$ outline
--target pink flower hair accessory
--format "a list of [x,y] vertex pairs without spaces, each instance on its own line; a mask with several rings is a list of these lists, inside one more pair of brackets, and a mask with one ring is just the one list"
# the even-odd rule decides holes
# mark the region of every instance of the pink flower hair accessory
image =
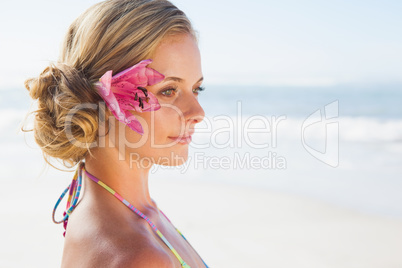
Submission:
[[151,58],[146,60],[143,60],[131,67],[113,76],[112,75],[112,70],[107,71],[99,80],[95,85],[99,93],[106,103],[107,106],[116,118],[119,121],[124,123],[139,134],[143,135],[143,129],[139,121],[134,115],[130,113],[130,110],[134,110],[138,112],[153,111],[160,109],[160,105],[156,96],[149,92],[144,87],[148,85],[152,85],[158,83],[164,79],[164,75],[151,68],[145,66],[152,62]]

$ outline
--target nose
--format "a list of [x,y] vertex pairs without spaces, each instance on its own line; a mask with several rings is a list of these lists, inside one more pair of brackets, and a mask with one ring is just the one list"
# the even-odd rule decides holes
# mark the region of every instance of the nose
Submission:
[[205,116],[205,112],[198,100],[198,96],[193,93],[192,94],[188,94],[188,96],[185,101],[185,108],[184,106],[183,112],[187,127],[188,126],[190,126],[190,128],[193,128],[195,124],[202,122]]

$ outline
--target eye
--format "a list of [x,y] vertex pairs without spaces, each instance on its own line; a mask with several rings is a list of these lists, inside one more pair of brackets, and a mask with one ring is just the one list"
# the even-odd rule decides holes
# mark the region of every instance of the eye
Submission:
[[198,94],[200,91],[204,91],[205,89],[205,87],[199,86],[199,87],[194,89],[193,92]]
[[[160,91],[160,94],[166,97],[170,97],[174,96],[177,92],[177,88],[175,88],[169,87],[171,88],[164,89]],[[205,87],[200,87],[202,86],[198,87],[194,89],[193,88],[193,93],[197,94],[197,96],[200,91],[204,91],[205,89]]]
[[168,88],[163,90],[159,93],[162,94],[163,96],[170,97],[174,95],[175,92],[176,94],[177,88]]

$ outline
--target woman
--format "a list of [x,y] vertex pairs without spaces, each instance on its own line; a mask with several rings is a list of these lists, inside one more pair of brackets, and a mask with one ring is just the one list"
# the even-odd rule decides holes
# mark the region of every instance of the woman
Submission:
[[[35,113],[34,133],[36,142],[41,146],[46,160],[51,157],[61,159],[66,166],[78,165],[76,174],[69,188],[68,208],[62,220],[66,228],[62,267],[207,267],[202,259],[162,212],[150,196],[148,186],[148,174],[153,164],[176,166],[183,164],[187,160],[189,143],[196,124],[203,120],[204,112],[197,97],[202,88],[202,72],[196,33],[186,15],[169,1],[159,0],[110,0],[96,4],[79,17],[69,28],[59,61],[45,69],[39,77],[27,80],[26,85],[32,98],[38,100],[38,109]],[[84,187],[78,203],[82,183]]]

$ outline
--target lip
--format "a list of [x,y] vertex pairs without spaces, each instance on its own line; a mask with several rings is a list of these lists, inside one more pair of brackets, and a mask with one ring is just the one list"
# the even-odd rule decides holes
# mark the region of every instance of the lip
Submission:
[[182,144],[187,144],[191,142],[192,140],[192,135],[193,135],[195,131],[192,127],[191,129],[187,129],[189,130],[182,135],[183,136],[171,137],[167,137]]
[[189,136],[175,137],[168,137],[171,139],[178,142],[179,143],[183,144],[187,144],[191,142],[192,141],[192,137],[190,134]]

